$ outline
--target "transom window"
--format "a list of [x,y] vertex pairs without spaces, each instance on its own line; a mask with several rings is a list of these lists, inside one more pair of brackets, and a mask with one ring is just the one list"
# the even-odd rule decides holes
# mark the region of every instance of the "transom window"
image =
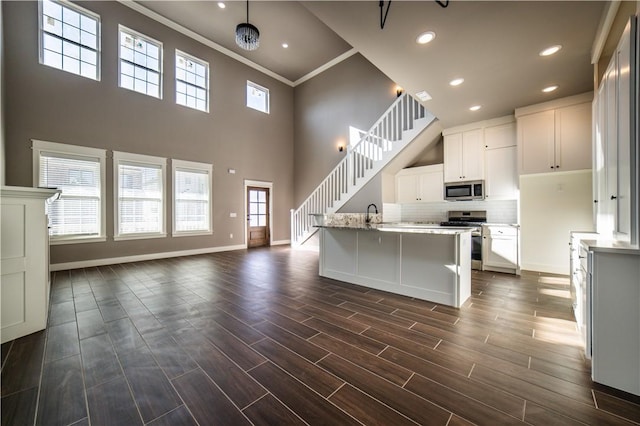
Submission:
[[249,107],[265,113],[269,113],[269,90],[250,81],[247,81],[247,107]]
[[40,63],[88,78],[99,80],[100,63],[100,16],[70,3],[51,0],[43,0],[40,4]]
[[208,91],[209,67],[208,63],[180,51],[176,50],[176,103],[185,106],[196,109],[201,111],[208,112]]
[[127,28],[120,26],[120,87],[121,87],[161,99],[162,65],[162,43]]
[[104,171],[106,150],[33,140],[33,165],[35,186],[56,188],[62,191],[60,197],[48,205],[48,212],[51,240],[52,244],[63,242],[92,242],[105,240],[105,198]]
[[164,198],[166,159],[164,158],[119,152],[114,151],[113,156],[114,161],[115,191],[115,239],[165,237],[165,196]]
[[212,233],[211,218],[212,165],[208,164],[176,160],[172,160],[173,180],[173,189],[174,193],[173,202],[173,236],[185,235],[208,234]]

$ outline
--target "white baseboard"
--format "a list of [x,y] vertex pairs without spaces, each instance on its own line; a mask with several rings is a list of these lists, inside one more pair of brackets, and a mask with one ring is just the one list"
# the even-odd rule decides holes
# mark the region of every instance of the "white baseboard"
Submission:
[[162,259],[176,257],[213,253],[218,252],[238,250],[247,248],[246,244],[240,244],[242,245],[225,246],[167,252],[154,253],[139,255],[87,260],[83,261],[70,262],[50,264],[50,271],[57,271],[109,265],[142,261]]
[[291,240],[276,240],[278,241],[273,241],[269,244],[271,244],[271,246],[280,245],[287,245],[291,244]]

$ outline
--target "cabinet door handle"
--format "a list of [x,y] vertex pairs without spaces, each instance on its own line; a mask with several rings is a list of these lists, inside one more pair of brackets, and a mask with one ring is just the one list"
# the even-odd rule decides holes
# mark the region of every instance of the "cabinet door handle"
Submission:
[[550,166],[551,169],[554,169],[554,166]]
[[613,195],[612,195],[610,199],[613,200],[617,199],[617,197]]
[[598,200],[595,200],[592,202],[597,203],[598,203]]

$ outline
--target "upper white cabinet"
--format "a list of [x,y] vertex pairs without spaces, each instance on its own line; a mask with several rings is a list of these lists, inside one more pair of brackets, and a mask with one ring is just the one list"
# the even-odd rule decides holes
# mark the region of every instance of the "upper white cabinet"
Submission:
[[592,94],[588,93],[542,104],[516,109],[519,165],[520,174],[530,174],[587,169],[591,168],[591,106]]
[[518,199],[517,156],[517,148],[514,146],[512,147],[499,148],[485,151],[485,166],[486,170],[485,181],[485,198],[490,200],[505,199]]
[[489,150],[510,147],[515,147],[517,144],[515,122],[511,121],[504,124],[492,125],[484,128],[484,138],[485,148]]
[[598,92],[593,104],[594,124],[593,146],[594,188],[594,207],[597,231],[601,234],[623,240],[637,243],[638,233],[637,188],[632,189],[633,182],[637,180],[637,166],[632,158],[632,146],[635,142],[633,136],[633,124],[639,119],[634,115],[633,100],[631,96],[631,76],[637,75],[636,65],[632,63],[631,46],[632,34],[637,31],[631,20],[627,25],[620,41],[603,76]]
[[443,201],[443,164],[437,164],[435,165],[411,168],[401,170],[396,176],[396,202],[401,203],[424,202]]
[[443,130],[444,142],[444,182],[453,182],[479,180],[485,180],[485,198],[490,199],[518,199],[517,152],[517,141],[515,120],[513,116],[505,116],[498,118],[482,121]]
[[490,200],[499,199],[518,199],[518,193],[517,157],[516,138],[516,127],[514,122],[488,127],[484,128],[484,136],[485,150],[484,154],[485,184],[485,197]]
[[483,142],[483,137],[482,128],[456,133],[445,134],[444,139],[444,182],[452,182],[478,180],[484,179]]

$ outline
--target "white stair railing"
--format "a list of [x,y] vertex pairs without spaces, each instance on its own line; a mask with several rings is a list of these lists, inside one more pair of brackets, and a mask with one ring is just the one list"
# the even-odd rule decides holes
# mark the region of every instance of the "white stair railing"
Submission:
[[297,210],[291,210],[291,246],[300,245],[316,231],[313,214],[323,214],[336,211],[343,205],[363,186],[372,178],[398,153],[435,119],[420,103],[405,93],[396,100],[356,145],[347,147],[347,154],[301,205]]

